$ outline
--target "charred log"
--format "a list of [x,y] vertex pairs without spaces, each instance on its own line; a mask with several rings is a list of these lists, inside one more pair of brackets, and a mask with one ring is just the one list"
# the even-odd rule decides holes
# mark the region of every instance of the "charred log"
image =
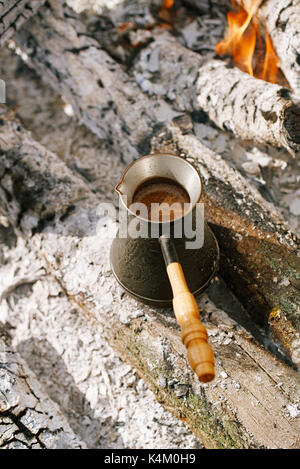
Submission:
[[2,47],[15,33],[32,15],[36,13],[39,7],[43,4],[45,0],[8,0],[4,2],[0,2],[0,47]]
[[[221,249],[224,254],[221,268],[224,276],[254,317],[271,329],[293,356],[293,344],[299,328],[296,299],[298,295],[299,282],[295,274],[299,260],[296,253],[297,245],[293,238],[270,207],[266,208],[263,200],[238,173],[231,170],[227,164],[201,144],[195,137],[187,136],[175,151],[194,157],[202,175],[211,174],[204,181],[206,197],[209,209],[209,219],[214,227]],[[161,100],[149,99],[129,76],[99,46],[92,38],[84,36],[84,26],[74,14],[67,30],[64,26],[66,12],[44,6],[41,10],[39,21],[33,19],[18,38],[28,54],[29,61],[37,70],[56,90],[60,91],[73,106],[76,113],[94,133],[103,139],[113,137],[120,150],[120,157],[127,162],[132,161],[138,154],[151,152],[152,138],[157,128],[159,134],[165,127],[166,135],[172,135],[170,120],[174,115],[174,110]],[[180,92],[176,92],[174,77],[167,85],[183,106],[190,106],[189,87],[184,88],[184,81],[177,80]],[[290,279],[287,287],[278,285],[274,288],[274,277]],[[275,307],[281,309],[280,317],[287,320],[274,321],[271,313]],[[169,53],[170,59],[158,66],[166,68],[172,60],[176,69],[176,59]],[[197,63],[194,68],[190,68],[192,77],[197,77]],[[183,54],[180,69],[186,66],[187,57]],[[194,54],[189,52],[188,57],[191,64]],[[46,32],[51,28],[51,41]],[[193,156],[190,151],[191,146],[197,156]],[[241,244],[236,240],[242,235]],[[155,66],[162,63],[156,59]],[[224,207],[229,213],[224,216]],[[179,54],[187,49],[179,49]],[[248,75],[238,72],[248,79]],[[169,44],[162,39],[162,44]],[[273,123],[278,129],[278,122]]]
[[207,61],[201,56],[180,46],[169,34],[163,34],[142,51],[134,67],[134,75],[141,88],[150,95],[165,96],[174,103],[175,108],[182,111],[187,110],[191,111],[203,109],[220,128],[232,131],[236,136],[246,140],[283,147],[293,154],[296,150],[300,149],[300,108],[293,104],[289,91],[282,87],[259,80],[222,61],[214,60]]
[[235,68],[230,67],[224,61],[213,60],[199,68],[199,77],[197,82],[198,104],[220,128],[226,129],[245,140],[254,140],[262,143],[266,142],[275,146],[282,146],[292,153],[300,149],[300,109],[292,101],[288,90],[276,85],[255,78]]
[[[124,71],[100,46],[98,42],[86,36],[84,25],[73,19],[73,30],[77,36],[55,34],[54,17],[50,9],[44,9],[42,15],[15,37],[27,53],[35,68],[55,87],[59,89],[61,93],[100,138],[107,138],[107,125],[111,125],[111,133],[123,154],[132,151],[122,137],[122,127],[131,127],[129,140],[134,147],[145,131],[145,123],[153,125],[157,117],[168,112],[162,101],[165,97],[174,102],[176,110],[198,110],[203,108],[221,128],[228,128],[241,138],[285,147],[292,153],[300,147],[299,136],[299,112],[297,107],[293,105],[288,93],[284,88],[250,77],[237,69],[228,69],[225,63],[212,62],[206,66],[201,56],[180,46],[169,34],[159,35],[156,41],[142,51],[141,60],[135,68],[135,77],[143,91],[157,95],[161,98],[154,109],[143,105],[143,98],[139,99],[136,90],[131,97],[120,83],[127,83],[134,89],[133,81]],[[104,86],[91,86],[92,93],[88,96],[86,91],[72,75],[80,70],[82,83],[94,82],[97,74],[102,78],[96,82]],[[127,113],[127,109],[143,108],[144,118],[133,125],[126,123],[134,113]],[[207,93],[214,92],[212,102],[206,102]],[[93,104],[97,99],[105,105],[98,107]],[[102,122],[105,114],[104,129]],[[93,70],[89,67],[93,62]],[[51,40],[48,39],[51,30]],[[172,117],[171,111],[167,117]],[[115,119],[117,112],[119,119]]]
[[153,140],[152,147],[159,150],[168,148],[185,156],[198,167],[204,186],[203,200],[206,216],[218,240],[221,252],[220,274],[243,304],[256,323],[269,330],[272,337],[279,339],[296,361],[298,361],[295,351],[297,333],[300,327],[297,302],[300,286],[296,273],[300,266],[300,261],[298,256],[299,242],[293,234],[289,232],[280,218],[247,183],[238,172],[232,169],[217,155],[199,143],[195,136],[182,133],[174,128],[162,138],[162,144]]
[[[132,79],[125,73],[123,67],[114,61],[101,47],[98,42],[89,36],[83,23],[79,21],[74,11],[67,7],[62,8],[58,2],[50,2],[49,6],[45,7],[40,10],[39,18],[36,18],[15,35],[15,39],[20,46],[28,55],[28,64],[34,67],[41,76],[71,104],[77,116],[102,140],[107,140],[110,145],[114,145],[116,150],[124,160],[128,160],[128,155],[138,155],[136,148],[137,142],[142,140],[149,126],[154,125],[154,119],[149,108],[140,100]],[[136,113],[143,113],[143,118],[136,122]],[[68,21],[68,29],[63,27],[64,21]]]
[[[201,386],[189,369],[175,319],[170,311],[160,311],[140,304],[123,294],[114,279],[107,261],[110,244],[95,233],[97,198],[65,164],[31,137],[12,116],[3,111],[1,115],[0,139],[2,176],[1,180],[2,198],[8,215],[17,227],[28,235],[28,240],[46,261],[48,270],[56,277],[78,312],[83,314],[99,328],[121,357],[131,363],[164,405],[177,416],[185,421],[208,448],[293,448],[297,447],[298,428],[296,420],[286,417],[287,407],[296,405],[299,377],[297,373],[264,350],[239,324],[226,316],[206,300],[199,303],[216,357],[217,379],[212,386]],[[183,148],[189,145],[190,154],[194,154],[196,162],[202,150],[194,138],[186,140],[175,127],[172,140]],[[18,195],[20,189],[25,193],[32,194],[30,206],[25,210]],[[44,219],[43,202],[48,204],[47,211],[57,216]],[[217,169],[210,170],[220,179],[227,167],[222,165],[216,174]],[[24,176],[15,193],[14,182],[17,174]],[[203,175],[211,163],[212,153],[203,164]],[[32,230],[34,220],[38,222],[40,216],[44,220],[37,230]],[[114,224],[106,218],[110,230]],[[37,191],[31,191],[35,184],[39,185]],[[206,186],[211,177],[208,172]],[[74,209],[66,213],[71,205]],[[159,145],[160,133],[156,139]],[[52,188],[49,194],[49,180]],[[30,238],[31,231],[36,231]]]
[[0,449],[75,449],[86,448],[85,443],[79,440],[72,430],[56,404],[48,397],[34,375],[12,346],[10,337],[0,324],[0,426],[1,430],[0,441]]

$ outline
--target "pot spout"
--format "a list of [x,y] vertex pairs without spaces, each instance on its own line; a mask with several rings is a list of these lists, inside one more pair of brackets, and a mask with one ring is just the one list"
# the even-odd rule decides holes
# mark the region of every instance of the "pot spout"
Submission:
[[124,193],[124,188],[121,180],[115,187],[114,189],[119,195],[123,195]]
[[131,198],[132,194],[132,190],[133,191],[135,186],[130,177],[127,177],[131,175],[126,170],[121,177],[121,178],[115,187],[115,190],[121,198],[126,197]]

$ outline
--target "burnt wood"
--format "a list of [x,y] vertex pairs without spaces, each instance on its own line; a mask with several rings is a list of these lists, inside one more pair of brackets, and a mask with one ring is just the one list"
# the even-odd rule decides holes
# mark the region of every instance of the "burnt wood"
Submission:
[[1,450],[6,449],[85,449],[87,445],[76,436],[56,404],[47,395],[34,374],[12,345],[10,337],[5,327],[0,322],[0,391],[1,395],[0,408],[0,425],[1,429],[0,442]]
[[219,60],[212,60],[199,68],[199,77],[197,83],[198,97],[197,95],[198,104],[220,128],[232,131],[237,136],[245,140],[252,140],[262,143],[268,143],[274,146],[280,146],[286,148],[293,156],[300,148],[300,108],[293,103],[289,91],[278,85],[269,83],[255,78],[241,71],[235,67],[228,66],[226,62]]
[[[34,140],[29,132],[25,131],[13,115],[2,107],[0,113],[1,199],[6,212],[16,229],[26,234],[28,247],[32,246],[37,253],[45,259],[47,272],[53,274],[78,312],[85,315],[103,334],[123,359],[128,360],[143,378],[162,404],[186,423],[208,448],[295,448],[299,446],[297,421],[290,416],[288,409],[298,403],[299,375],[292,368],[281,362],[255,341],[250,333],[204,298],[198,300],[202,318],[216,357],[216,380],[208,385],[201,385],[190,369],[185,357],[185,351],[175,319],[170,311],[154,309],[140,304],[123,293],[116,284],[107,261],[110,243],[96,234],[95,225],[99,222],[94,212],[98,202],[97,196],[89,190],[88,186],[55,155]],[[189,145],[190,154],[195,153],[195,162],[203,150],[193,138],[183,136],[174,128],[174,142],[179,146]],[[210,179],[207,168],[211,161],[208,154],[207,167],[202,162],[203,172]],[[219,169],[219,178],[223,175],[226,168],[223,163]],[[113,226],[106,217],[111,230]]]
[[6,0],[0,2],[0,47],[2,47],[15,33],[30,17],[36,13],[39,8],[46,0]]
[[[168,33],[153,35],[156,40],[142,50],[140,58],[133,69],[134,76],[141,89],[151,95],[159,96],[163,101],[167,96],[176,110],[205,110],[216,124],[231,131],[237,136],[247,140],[284,147],[292,154],[300,148],[299,132],[300,126],[300,108],[293,103],[289,91],[282,87],[251,77],[236,68],[232,68],[224,61],[206,61],[202,56],[183,47]],[[32,65],[55,87],[59,86],[62,94],[101,139],[106,137],[108,124],[115,141],[119,141],[119,151],[127,153],[128,139],[135,146],[136,142],[145,131],[145,124],[153,124],[157,117],[139,100],[136,92],[128,94],[121,84],[133,82],[120,65],[115,62],[87,32],[84,25],[70,11],[67,16],[73,15],[72,20],[68,19],[76,36],[55,34],[57,27],[54,17],[65,14],[60,12],[58,6],[52,2],[49,7],[42,10],[42,14],[16,35],[17,42],[26,52]],[[86,70],[81,83],[95,82],[98,74],[97,86],[90,87],[91,91],[89,95],[73,76],[67,78],[68,74],[78,73],[77,66],[85,63]],[[126,123],[135,113],[126,113],[127,109],[139,108],[143,108],[143,119],[134,124]],[[127,114],[118,125],[114,118],[116,112]],[[94,106],[92,95],[101,102],[108,103],[102,107]],[[124,141],[122,134],[126,126],[130,133],[129,138]],[[90,58],[93,54],[93,69],[90,69]],[[158,116],[162,104],[156,103]],[[114,103],[119,100],[118,112],[114,107]],[[79,103],[80,96],[84,93],[86,98]],[[102,123],[104,114],[105,118],[104,129]],[[66,66],[66,75],[62,72]]]
[[[160,99],[151,98],[137,86],[136,81],[100,47],[97,41],[85,36],[85,27],[72,12],[72,16],[67,8],[60,9],[55,2],[50,2],[49,6],[41,8],[38,20],[34,17],[18,36],[18,40],[28,54],[29,62],[55,90],[61,93],[72,105],[77,116],[99,137],[113,143],[122,159],[129,162],[138,156],[156,149],[156,136],[162,135],[158,148],[163,151],[169,147],[178,154],[186,155],[194,161],[203,178],[208,219],[217,237],[222,252],[221,271],[223,277],[256,320],[273,334],[283,345],[293,359],[297,356],[295,349],[300,320],[298,315],[299,279],[296,274],[299,269],[298,242],[272,206],[268,205],[238,172],[231,169],[225,161],[200,143],[194,135],[184,135],[170,123],[175,111]],[[178,98],[183,106],[191,102],[188,91],[184,92],[184,85],[179,81]],[[180,74],[185,75],[184,61],[192,62],[194,54],[188,51],[188,60],[183,54]],[[176,89],[174,80],[168,84],[175,94]],[[197,63],[188,76],[197,74]],[[174,56],[168,54],[174,63]],[[68,20],[68,28],[63,27]]]
[[142,50],[134,65],[133,72],[137,82],[142,89],[149,94],[168,98],[177,110],[206,111],[212,121],[216,123],[220,128],[233,132],[237,137],[247,140],[285,148],[294,155],[295,151],[300,150],[300,107],[294,104],[289,90],[281,86],[257,79],[232,66],[224,60],[207,60],[202,56],[183,47],[168,33],[156,35],[155,41]]

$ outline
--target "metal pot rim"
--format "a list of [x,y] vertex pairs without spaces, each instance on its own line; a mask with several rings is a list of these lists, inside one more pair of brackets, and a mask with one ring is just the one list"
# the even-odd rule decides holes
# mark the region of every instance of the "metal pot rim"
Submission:
[[[203,186],[201,177],[197,169],[191,163],[181,156],[167,152],[158,152],[156,153],[151,153],[147,155],[142,156],[138,158],[129,164],[122,174],[120,179],[118,183],[114,189],[119,195],[122,203],[125,208],[131,215],[140,220],[144,222],[153,224],[158,225],[166,225],[181,220],[190,214],[194,209],[201,199]],[[130,209],[123,200],[122,195],[124,195],[119,189],[125,177],[128,172],[133,166],[138,161],[156,156],[161,157],[166,156],[179,159],[185,162],[193,170],[197,177],[199,181],[200,188],[199,195],[197,199],[188,209],[183,215],[175,219],[170,222],[169,220],[165,221],[161,221],[151,220],[138,215],[132,211]]]

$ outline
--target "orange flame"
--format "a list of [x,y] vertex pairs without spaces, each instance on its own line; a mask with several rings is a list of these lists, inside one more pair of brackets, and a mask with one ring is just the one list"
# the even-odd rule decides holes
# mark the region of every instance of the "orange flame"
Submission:
[[278,67],[278,60],[273,47],[271,39],[267,31],[266,33],[265,52],[265,57],[262,65],[259,64],[253,68],[254,56],[257,42],[262,43],[256,18],[256,14],[261,0],[252,0],[249,5],[247,11],[240,6],[234,11],[230,11],[227,16],[228,24],[228,33],[224,40],[218,43],[216,47],[216,53],[219,55],[232,55],[236,64],[241,70],[264,80],[274,83],[276,79]]
[[174,3],[174,0],[164,0],[162,8],[164,9],[168,9],[173,7]]
[[278,69],[278,59],[274,49],[273,46],[271,39],[267,31],[266,34],[266,54],[264,62],[263,67],[262,75],[258,77],[271,83],[275,83],[277,75]]

